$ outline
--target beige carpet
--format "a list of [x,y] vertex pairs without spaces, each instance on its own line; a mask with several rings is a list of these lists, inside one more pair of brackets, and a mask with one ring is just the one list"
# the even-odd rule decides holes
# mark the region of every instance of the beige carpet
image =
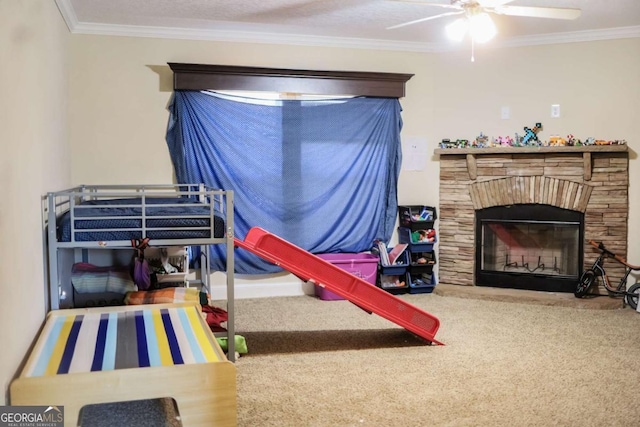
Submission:
[[[471,295],[442,287],[436,293],[401,297],[440,318],[441,326],[437,336],[447,346],[428,346],[418,338],[377,315],[370,315],[346,301],[323,301],[310,296],[236,300],[237,333],[246,337],[250,353],[237,360],[239,426],[391,426],[640,426],[640,314],[628,308],[622,309],[621,301],[612,299],[617,305],[605,310],[556,305],[524,298],[528,303],[497,301],[511,297],[481,294]],[[580,302],[568,299],[564,304],[576,304]]]
[[498,288],[474,286],[466,286],[446,285],[440,284],[435,289],[436,295],[509,302],[515,302],[529,304],[569,307],[591,309],[618,309],[623,307],[623,302],[622,298],[612,297],[601,295],[592,295],[582,298],[577,298],[571,293],[540,292],[538,291],[520,290],[505,288]]

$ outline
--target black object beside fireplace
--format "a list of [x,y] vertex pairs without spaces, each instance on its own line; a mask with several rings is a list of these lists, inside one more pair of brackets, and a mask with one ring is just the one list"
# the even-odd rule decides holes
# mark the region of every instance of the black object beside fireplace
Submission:
[[522,204],[516,205],[491,207],[476,211],[475,268],[475,281],[477,286],[485,286],[555,292],[574,292],[583,264],[584,213],[542,204]]

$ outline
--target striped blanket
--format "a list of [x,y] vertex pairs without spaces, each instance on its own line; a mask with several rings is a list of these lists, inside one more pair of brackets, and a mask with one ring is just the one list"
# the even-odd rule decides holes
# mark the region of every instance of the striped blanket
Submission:
[[123,294],[136,290],[137,288],[131,277],[128,268],[100,267],[87,263],[75,263],[72,268],[72,272],[71,281],[76,292],[81,293],[92,293],[111,292]]
[[28,363],[23,372],[23,376],[34,377],[72,373],[146,367],[215,362],[226,360],[195,304],[175,307],[161,306],[131,307],[127,310],[114,310],[108,311],[99,309],[77,310],[58,310],[50,315]]

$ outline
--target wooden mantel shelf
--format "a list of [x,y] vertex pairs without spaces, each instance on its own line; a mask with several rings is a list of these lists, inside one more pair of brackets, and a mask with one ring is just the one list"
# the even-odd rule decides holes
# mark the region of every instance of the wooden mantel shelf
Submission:
[[510,155],[525,154],[542,154],[565,153],[582,153],[584,164],[584,177],[585,181],[591,180],[592,172],[592,153],[619,152],[628,152],[628,145],[590,145],[588,146],[552,146],[530,147],[499,147],[477,148],[441,148],[434,150],[434,153],[440,155],[465,155],[470,179],[475,180],[477,176],[476,155],[483,155],[508,154]]
[[624,152],[628,151],[628,145],[599,145],[577,146],[551,146],[529,147],[498,147],[476,148],[439,148],[434,150],[434,154],[445,155],[462,155],[471,154],[475,155],[492,154],[526,154],[539,153],[543,154],[552,153],[565,153],[588,152]]

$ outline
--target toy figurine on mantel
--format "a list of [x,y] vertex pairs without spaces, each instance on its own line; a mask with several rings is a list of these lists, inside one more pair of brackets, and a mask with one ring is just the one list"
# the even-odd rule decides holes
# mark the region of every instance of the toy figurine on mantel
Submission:
[[458,139],[454,141],[452,141],[449,139],[442,139],[441,143],[440,144],[440,148],[467,148],[471,147],[471,145],[468,140],[464,139]]
[[[626,145],[628,141],[624,140],[609,140],[597,139],[593,137],[589,137],[583,141],[578,140],[574,145],[583,145],[587,146],[596,145]],[[571,137],[573,135],[568,135]]]
[[509,136],[501,137],[503,136],[497,136],[499,137],[493,139],[492,142],[492,146],[496,147],[503,146],[501,147],[510,146],[516,146],[513,139]]
[[559,136],[555,135],[554,135],[550,137],[548,142],[548,146],[564,146],[568,145],[567,140]]
[[490,146],[489,143],[489,137],[485,135],[484,135],[482,131],[479,136],[478,135],[474,141],[473,140],[472,146],[479,148],[482,148]]
[[441,139],[440,148],[448,149],[465,148],[483,148],[506,147],[546,147],[569,146],[613,145],[626,145],[626,140],[607,140],[590,137],[583,141],[577,138],[573,134],[569,134],[564,138],[558,135],[551,135],[548,140],[543,141],[539,138],[538,133],[542,128],[542,124],[538,122],[533,128],[524,127],[526,134],[522,136],[516,133],[514,138],[507,136],[501,136],[490,138],[482,132],[471,142],[466,139],[457,139],[453,141],[449,139]]
[[583,144],[581,141],[572,134],[568,134],[567,137],[567,145],[572,146],[582,146]]
[[542,124],[538,121],[533,128],[524,127],[525,134],[522,140],[522,145],[540,145],[538,144],[533,144],[539,142],[537,134],[542,128]]

